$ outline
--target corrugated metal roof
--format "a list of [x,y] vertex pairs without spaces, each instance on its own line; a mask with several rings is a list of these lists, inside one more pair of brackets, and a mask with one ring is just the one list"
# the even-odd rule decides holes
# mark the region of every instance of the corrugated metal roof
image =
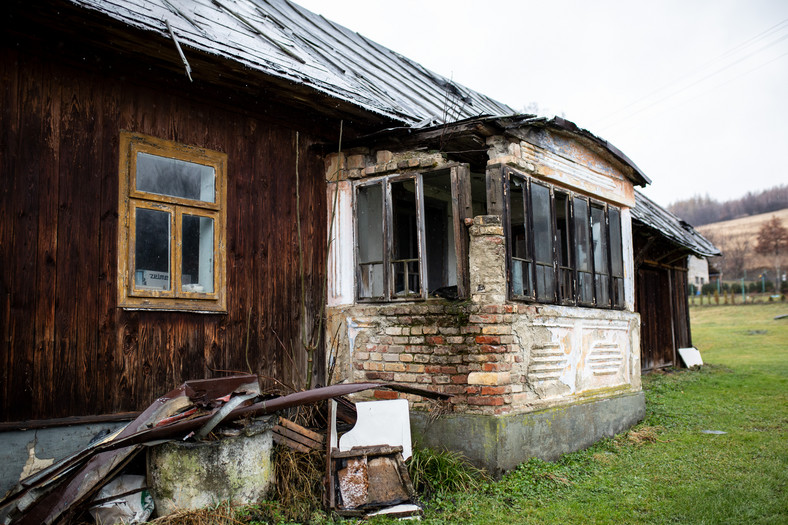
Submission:
[[633,220],[657,231],[674,242],[690,250],[698,256],[716,256],[721,255],[721,251],[708,240],[695,230],[691,225],[660,206],[638,191],[635,191],[635,205],[631,212]]
[[168,22],[188,57],[189,47],[235,61],[262,73],[311,87],[328,95],[405,124],[417,124],[424,121],[445,122],[481,115],[501,115],[515,113],[512,108],[432,72],[413,61],[323,17],[285,0],[69,0],[73,4],[96,11],[136,28],[153,32],[169,39]]

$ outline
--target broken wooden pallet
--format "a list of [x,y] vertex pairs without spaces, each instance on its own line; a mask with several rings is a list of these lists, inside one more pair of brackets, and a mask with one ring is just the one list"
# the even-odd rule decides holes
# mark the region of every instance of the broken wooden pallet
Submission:
[[280,444],[301,452],[307,453],[314,450],[324,450],[325,437],[321,434],[308,429],[293,422],[283,417],[279,417],[278,424],[273,427],[273,438],[275,443]]

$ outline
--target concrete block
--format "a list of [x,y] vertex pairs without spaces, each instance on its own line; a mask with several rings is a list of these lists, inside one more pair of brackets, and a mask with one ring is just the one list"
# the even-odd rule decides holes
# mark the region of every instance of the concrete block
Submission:
[[275,478],[272,461],[274,417],[269,417],[257,421],[248,426],[243,434],[233,437],[227,437],[216,441],[195,443],[173,442],[151,447],[148,457],[149,482],[158,515],[163,516],[182,510],[197,510],[225,500],[238,504],[254,503],[265,498]]

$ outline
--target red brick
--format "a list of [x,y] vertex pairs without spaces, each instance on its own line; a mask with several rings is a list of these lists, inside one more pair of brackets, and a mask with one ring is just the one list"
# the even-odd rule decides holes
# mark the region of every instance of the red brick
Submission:
[[445,374],[453,374],[457,373],[457,368],[453,366],[441,366],[440,369],[440,373]]
[[467,383],[467,374],[461,374],[457,375],[453,375],[451,378],[452,383],[456,384],[460,384]]
[[394,376],[394,372],[366,372],[366,379],[369,380],[393,381]]
[[506,371],[511,371],[512,367],[511,363],[483,363],[483,370],[487,372]]
[[504,403],[504,399],[501,397],[483,397],[475,396],[468,398],[467,402],[472,405],[487,406],[502,406]]
[[498,395],[505,394],[506,387],[500,386],[494,386],[496,387],[488,386],[483,386],[481,389],[481,395]]
[[501,354],[506,353],[506,347],[499,345],[481,345],[480,349],[482,353],[493,354]]
[[425,373],[431,374],[435,373],[439,373],[441,372],[441,368],[440,366],[432,365],[429,365],[425,366]]
[[392,391],[374,390],[374,396],[376,399],[387,400],[398,399],[398,394]]
[[441,345],[445,344],[446,340],[443,336],[426,336],[425,340],[427,345]]
[[500,336],[484,335],[480,335],[475,337],[475,342],[478,344],[500,344]]

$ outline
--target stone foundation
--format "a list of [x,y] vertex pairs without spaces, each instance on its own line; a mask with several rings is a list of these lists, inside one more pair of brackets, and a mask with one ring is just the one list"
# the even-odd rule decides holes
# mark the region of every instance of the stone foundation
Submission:
[[474,464],[497,477],[532,457],[537,457],[546,460],[556,460],[561,454],[586,448],[600,439],[612,436],[627,429],[645,417],[645,404],[643,392],[636,392],[606,398],[570,404],[533,412],[501,416],[495,416],[461,413],[447,414],[433,420],[432,415],[425,412],[411,412],[412,434],[417,445],[460,452]]

